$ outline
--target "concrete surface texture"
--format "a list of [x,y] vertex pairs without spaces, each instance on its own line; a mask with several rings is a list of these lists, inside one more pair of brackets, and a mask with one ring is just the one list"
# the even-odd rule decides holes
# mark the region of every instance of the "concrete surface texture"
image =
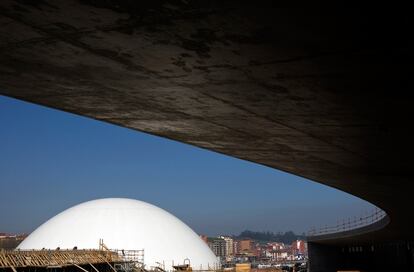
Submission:
[[412,193],[412,105],[409,93],[413,85],[411,80],[412,46],[409,35],[412,18],[409,9],[377,6],[366,10],[361,9],[305,7],[286,8],[271,1],[151,1],[105,0],[60,1],[2,0],[0,6],[0,93],[6,95],[183,142],[299,175],[356,195],[373,203],[386,211],[391,221],[385,228],[372,234],[345,239],[387,240],[412,239],[414,234],[407,221],[414,220],[414,214],[409,211]]

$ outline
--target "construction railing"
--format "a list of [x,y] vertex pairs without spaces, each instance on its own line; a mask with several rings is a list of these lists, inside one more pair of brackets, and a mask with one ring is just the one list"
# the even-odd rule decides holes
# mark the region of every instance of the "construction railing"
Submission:
[[351,217],[338,221],[337,225],[331,226],[326,225],[318,228],[313,228],[308,232],[307,236],[316,236],[334,233],[338,233],[360,228],[367,226],[379,221],[385,217],[386,213],[382,210],[376,207],[373,211],[364,215]]

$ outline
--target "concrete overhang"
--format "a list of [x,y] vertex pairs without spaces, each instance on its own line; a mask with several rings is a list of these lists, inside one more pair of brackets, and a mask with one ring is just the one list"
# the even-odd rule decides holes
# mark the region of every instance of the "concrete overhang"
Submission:
[[412,17],[408,10],[388,8],[364,10],[306,7],[280,8],[271,1],[133,1],[110,0],[54,1],[2,0],[0,6],[0,93],[5,95],[179,141],[295,174],[325,184],[368,200],[387,212],[391,221],[385,228],[357,239],[375,240],[382,239],[391,240],[412,239],[414,235],[410,221],[414,220],[414,213],[410,212],[413,185],[412,174],[412,134],[410,130],[413,108],[409,93],[412,89],[411,71],[412,45],[409,34]]

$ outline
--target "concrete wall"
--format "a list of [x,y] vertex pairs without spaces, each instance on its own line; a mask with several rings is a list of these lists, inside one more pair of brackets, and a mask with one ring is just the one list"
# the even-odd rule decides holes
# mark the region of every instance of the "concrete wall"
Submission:
[[323,272],[343,270],[351,270],[373,272],[388,271],[414,271],[414,241],[396,241],[394,242],[368,244],[360,245],[356,244],[352,245],[341,245],[343,246],[322,244],[315,242],[308,242],[309,258],[309,272]]
[[9,238],[6,238],[0,239],[0,249],[14,249],[22,242],[23,238],[20,238],[13,237]]

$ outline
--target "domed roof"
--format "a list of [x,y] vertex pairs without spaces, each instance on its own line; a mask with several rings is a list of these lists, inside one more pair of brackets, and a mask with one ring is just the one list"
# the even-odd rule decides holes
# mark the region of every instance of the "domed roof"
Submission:
[[99,240],[102,239],[108,248],[129,250],[144,249],[144,262],[146,267],[157,266],[157,262],[164,263],[166,269],[170,269],[172,264],[182,264],[187,257],[190,261],[193,269],[213,267],[219,264],[217,258],[201,238],[191,229],[176,217],[162,209],[148,203],[136,200],[117,198],[109,198],[90,201],[77,205],[62,212],[50,219],[39,227],[32,233],[19,245],[17,249],[55,249],[59,247],[63,249],[71,249],[75,246],[79,249],[97,249],[99,245]]

